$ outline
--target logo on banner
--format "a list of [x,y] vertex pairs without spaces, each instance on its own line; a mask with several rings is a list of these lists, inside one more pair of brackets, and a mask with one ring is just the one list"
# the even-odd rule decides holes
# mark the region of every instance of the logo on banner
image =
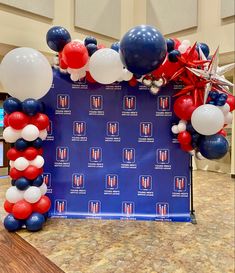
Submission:
[[157,216],[162,217],[168,217],[169,215],[169,204],[167,203],[157,203],[156,206],[156,212]]
[[74,188],[83,189],[85,187],[85,183],[84,174],[77,173],[73,173],[72,176],[72,187]]
[[150,122],[141,122],[140,125],[140,136],[143,137],[152,137],[152,123]]
[[93,110],[102,110],[103,108],[103,97],[100,95],[94,95],[90,96],[90,109]]
[[175,176],[174,179],[174,191],[178,192],[182,192],[186,191],[187,185],[187,178],[184,176]]
[[101,202],[98,200],[90,200],[88,203],[88,213],[95,214],[97,214],[101,212]]
[[53,134],[52,131],[52,122],[50,119],[49,124],[47,128],[47,135],[50,136]]
[[65,162],[69,161],[69,148],[67,147],[57,147],[56,150],[56,160],[60,162]]
[[90,162],[102,162],[102,148],[98,147],[91,147],[90,150]]
[[147,190],[152,190],[152,176],[148,175],[140,175],[139,178],[139,188],[142,192],[143,189],[144,191]]
[[124,201],[126,202],[122,202],[122,213],[128,215],[133,215],[134,213],[135,208],[134,207],[134,202]]
[[85,136],[86,134],[86,122],[82,121],[74,121],[73,124],[73,135],[76,136]]
[[170,97],[168,96],[159,96],[158,99],[158,111],[170,111]]
[[158,164],[169,164],[170,160],[170,153],[169,149],[157,149],[156,155],[156,159],[158,160],[156,160]]
[[63,199],[59,199],[55,200],[55,213],[63,214],[64,213],[67,211],[67,201]]
[[117,189],[118,187],[118,175],[114,174],[109,174],[107,175],[106,176],[106,189],[113,190],[113,189]]
[[119,136],[119,123],[117,122],[107,122],[107,130],[106,132],[107,136],[114,137]]
[[57,109],[63,109],[61,110],[69,109],[70,107],[70,99],[69,95],[65,94],[58,94],[57,97]]
[[51,186],[51,173],[43,173],[42,178],[43,176],[43,183],[45,183],[49,189]]
[[136,97],[134,96],[124,96],[123,101],[123,110],[128,111],[135,111],[136,109]]
[[124,148],[123,151],[123,163],[135,163],[135,149],[133,148]]

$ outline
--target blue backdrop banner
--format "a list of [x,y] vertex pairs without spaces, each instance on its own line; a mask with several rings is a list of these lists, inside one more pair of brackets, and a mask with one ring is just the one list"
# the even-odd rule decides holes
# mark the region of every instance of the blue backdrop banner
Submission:
[[48,186],[48,195],[52,201],[52,206],[50,212],[50,217],[79,218],[123,219],[169,221],[190,221],[190,180],[189,155],[181,150],[177,141],[171,133],[171,127],[176,119],[172,114],[173,94],[179,86],[169,85],[164,88],[158,96],[152,96],[143,84],[132,88],[126,82],[109,85],[89,84],[85,82],[73,83],[68,76],[54,71],[54,83],[48,94],[42,99],[46,106],[46,111],[50,119],[50,126],[44,146],[45,166],[44,180]]

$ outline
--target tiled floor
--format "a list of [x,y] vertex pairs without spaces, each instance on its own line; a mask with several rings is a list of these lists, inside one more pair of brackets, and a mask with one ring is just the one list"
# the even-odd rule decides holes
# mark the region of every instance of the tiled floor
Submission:
[[[169,273],[207,273],[212,272],[225,273],[234,272],[234,181],[228,175],[199,171],[194,171],[195,206],[198,225],[187,223],[172,223],[121,221],[81,220],[49,220],[43,231],[37,233],[19,232],[22,237],[66,272],[87,273]],[[0,206],[2,207],[4,193],[9,183],[3,178],[0,182]],[[3,219],[3,212],[1,208],[1,216]]]

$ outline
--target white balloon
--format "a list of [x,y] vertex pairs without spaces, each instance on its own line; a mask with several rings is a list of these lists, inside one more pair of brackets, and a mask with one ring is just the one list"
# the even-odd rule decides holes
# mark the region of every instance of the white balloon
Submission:
[[45,195],[47,192],[47,186],[44,182],[39,188],[41,192],[41,195]]
[[14,166],[17,170],[22,171],[26,169],[29,165],[29,161],[25,158],[24,157],[21,157],[17,158],[14,162]]
[[172,133],[174,134],[178,134],[179,133],[178,126],[177,125],[173,125],[171,129]]
[[14,166],[14,161],[10,160],[9,163],[10,167],[13,168]]
[[195,109],[193,113],[192,112],[191,122],[194,129],[199,133],[203,135],[212,135],[217,133],[218,132],[223,128],[224,124],[224,115],[222,111],[220,109],[213,105],[207,104],[203,105],[202,105]]
[[186,130],[186,124],[184,123],[179,123],[177,127],[178,127],[178,131],[181,132],[187,131]]
[[205,158],[205,156],[204,158],[200,152],[197,152],[196,154],[196,158],[199,160],[204,160]]
[[132,73],[126,69],[123,69],[121,78],[125,81],[127,81],[131,80],[132,76],[133,78],[133,73]]
[[38,99],[42,97],[47,93],[50,88],[52,83],[53,77],[52,69],[48,61],[45,56],[36,50],[31,48],[23,47],[14,49],[7,54],[6,54],[1,63],[0,80],[4,88],[10,95],[19,99],[24,100],[30,98]]
[[44,163],[44,158],[42,156],[38,155],[37,155],[34,160],[33,160],[29,162],[31,166],[32,165],[36,167],[39,168],[43,167]]
[[30,125],[26,125],[22,130],[21,134],[22,138],[26,140],[27,141],[33,141],[39,137],[39,130],[35,125],[29,124]]
[[47,134],[48,134],[46,129],[42,130],[40,130],[39,133],[39,137],[43,140],[45,140],[47,136]]
[[123,69],[123,65],[121,61],[120,56],[116,51],[108,48],[98,50],[91,56],[89,64],[89,70],[92,77],[98,82],[104,84],[110,84],[116,81],[121,77]]
[[182,44],[178,47],[178,49],[182,55],[184,53],[187,51],[187,46],[186,46]]
[[29,187],[24,193],[24,198],[27,202],[32,203],[36,203],[40,199],[42,195],[40,190],[39,187],[33,186]]
[[6,195],[6,200],[11,203],[15,203],[23,199],[24,193],[24,191],[21,191],[16,188],[16,186],[11,186],[6,192],[5,197]]
[[79,80],[79,74],[75,73],[71,74],[70,75],[70,79],[75,82]]
[[226,103],[222,106],[216,106],[226,115],[229,111],[230,113],[230,107],[228,103]]
[[192,43],[188,40],[183,40],[181,44],[187,47],[188,48],[191,44]]
[[12,143],[16,142],[20,137],[21,139],[21,131],[23,130],[16,130],[9,126],[5,128],[3,132],[3,137],[6,142]]
[[224,117],[225,121],[223,122],[226,124],[232,124],[233,118],[233,114],[230,112],[228,112]]

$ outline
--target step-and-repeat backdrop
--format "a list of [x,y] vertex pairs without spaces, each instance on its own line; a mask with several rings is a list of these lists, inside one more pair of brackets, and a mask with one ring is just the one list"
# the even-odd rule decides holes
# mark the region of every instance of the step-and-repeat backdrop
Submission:
[[83,82],[73,83],[68,76],[55,71],[53,86],[47,95],[42,99],[45,103],[48,114],[51,120],[47,138],[44,145],[45,167],[44,180],[48,186],[48,195],[52,201],[52,206],[50,212],[50,217],[121,219],[151,220],[166,221],[190,221],[190,184],[189,155],[181,150],[171,131],[172,124],[175,120],[172,110],[173,95],[178,86],[166,86],[158,96],[152,96],[144,86],[131,87],[126,83],[108,85],[90,84]]

